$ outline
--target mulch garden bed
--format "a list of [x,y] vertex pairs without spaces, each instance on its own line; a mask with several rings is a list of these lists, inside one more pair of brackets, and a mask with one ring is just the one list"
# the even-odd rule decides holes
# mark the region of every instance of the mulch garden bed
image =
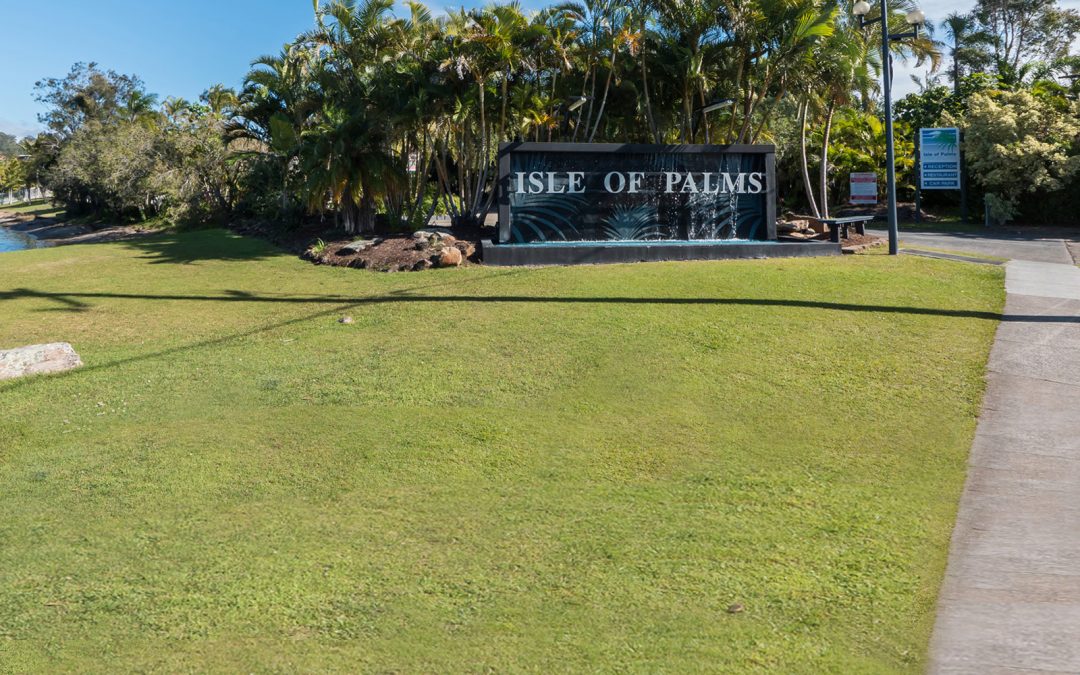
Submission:
[[459,239],[445,230],[424,230],[413,234],[361,239],[347,239],[326,243],[317,243],[306,250],[303,256],[318,264],[322,264],[387,272],[416,271],[441,267],[454,267],[479,263],[477,242]]
[[858,253],[884,244],[888,241],[880,236],[866,235],[860,235],[851,231],[849,238],[841,240],[842,250],[846,253]]

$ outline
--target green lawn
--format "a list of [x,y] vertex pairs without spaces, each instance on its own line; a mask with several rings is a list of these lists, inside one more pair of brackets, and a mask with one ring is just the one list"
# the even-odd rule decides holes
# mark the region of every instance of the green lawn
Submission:
[[66,211],[61,207],[55,206],[50,202],[46,200],[36,200],[29,204],[10,205],[0,206],[0,213],[6,213],[28,215],[36,215],[42,217],[62,217]]
[[0,348],[57,340],[72,341],[88,365],[73,374],[0,383],[0,672],[267,672],[636,671],[917,672],[922,668],[982,387],[984,366],[1003,299],[1001,269],[911,257],[857,256],[844,258],[531,269],[470,268],[395,275],[311,265],[252,240],[206,231],[123,243],[0,254]]

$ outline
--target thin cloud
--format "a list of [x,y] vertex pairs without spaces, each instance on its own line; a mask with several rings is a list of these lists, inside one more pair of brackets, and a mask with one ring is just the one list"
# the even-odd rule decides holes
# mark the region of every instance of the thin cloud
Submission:
[[28,136],[34,136],[42,130],[41,126],[36,123],[29,123],[4,119],[0,118],[0,132],[6,133],[21,139]]

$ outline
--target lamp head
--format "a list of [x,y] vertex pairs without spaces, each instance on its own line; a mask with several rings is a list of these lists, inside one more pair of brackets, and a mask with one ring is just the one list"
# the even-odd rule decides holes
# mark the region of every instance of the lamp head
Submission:
[[716,101],[706,106],[702,110],[703,113],[708,113],[730,106],[734,103],[734,99],[724,99],[722,100]]
[[906,20],[909,25],[916,26],[924,26],[926,19],[925,13],[920,9],[916,9],[906,14]]
[[853,7],[853,12],[855,16],[864,17],[868,15],[871,10],[870,4],[865,0],[858,0]]
[[582,107],[587,101],[587,97],[583,96],[577,96],[569,98],[570,102],[567,107],[568,111],[575,111]]

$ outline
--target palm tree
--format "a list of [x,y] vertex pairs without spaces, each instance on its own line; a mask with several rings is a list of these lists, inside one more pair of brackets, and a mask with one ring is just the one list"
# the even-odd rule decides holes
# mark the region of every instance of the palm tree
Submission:
[[829,154],[833,121],[838,108],[853,102],[853,92],[868,89],[871,76],[866,53],[866,41],[854,30],[839,29],[820,43],[814,57],[816,82],[815,91],[819,102],[824,109],[824,120],[819,168],[820,212],[821,217],[830,218],[829,203]]
[[[299,154],[301,135],[310,119],[321,106],[322,95],[313,84],[314,52],[299,44],[285,47],[278,56],[265,55],[255,60],[246,78],[244,87],[234,104],[239,114],[225,123],[226,134],[243,148],[237,155],[251,154],[252,141],[261,153],[276,159],[281,183],[280,209],[283,214],[288,210],[290,170]],[[219,103],[225,103],[219,96],[214,96]]]
[[232,89],[220,84],[215,84],[201,95],[200,99],[208,105],[212,113],[216,115],[223,116],[236,108],[239,103],[239,99],[236,92]]
[[[820,6],[813,0],[762,0],[740,8],[731,0],[725,0],[735,19],[734,23],[745,35],[737,40],[741,69],[742,124],[734,142],[754,144],[768,124],[776,103],[785,96],[794,76],[812,60],[812,49],[817,42],[832,35],[835,30],[836,8],[828,4]],[[754,118],[758,108],[770,98],[774,103],[761,115],[756,132],[754,130]]]
[[989,62],[988,48],[993,42],[993,38],[988,32],[981,30],[974,16],[951,13],[940,25],[946,32],[950,41],[947,45],[952,65],[951,73],[955,95],[960,95],[960,83],[963,77],[965,68],[977,68]]
[[142,121],[146,122],[156,119],[157,115],[155,108],[157,104],[157,96],[133,87],[122,102],[122,113],[125,119],[130,122]]
[[175,124],[179,122],[180,118],[191,110],[191,103],[182,97],[167,97],[162,104],[162,112],[168,121]]
[[328,103],[321,112],[320,121],[303,134],[302,169],[307,179],[305,186],[309,206],[320,211],[328,200],[342,217],[345,231],[351,233],[372,231],[377,202],[394,189],[400,189],[403,171],[396,159],[386,152],[386,139],[375,114],[360,114],[354,106],[340,107]]
[[723,14],[721,7],[713,0],[657,0],[655,4],[661,48],[667,53],[669,66],[677,73],[681,87],[680,96],[681,119],[680,134],[683,142],[692,142],[695,123],[694,111],[699,102],[704,102],[716,87],[717,80],[712,76],[710,65],[718,62],[718,47],[713,38],[719,16]]

